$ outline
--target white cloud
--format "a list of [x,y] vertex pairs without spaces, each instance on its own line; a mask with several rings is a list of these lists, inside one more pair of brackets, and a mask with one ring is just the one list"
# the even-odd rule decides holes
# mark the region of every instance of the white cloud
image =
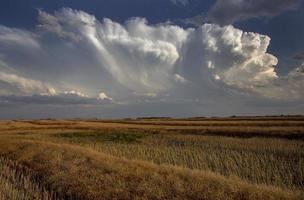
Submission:
[[185,78],[178,74],[174,74],[174,81],[176,82],[183,83],[187,83],[188,82]]
[[[214,80],[223,82],[229,87],[242,90],[250,91],[254,91],[258,88],[272,83],[272,81],[278,78],[278,77],[274,69],[278,62],[276,57],[268,53],[267,50],[271,39],[267,36],[256,33],[244,32],[231,26],[232,25],[222,27],[214,24],[204,24],[203,26],[191,31],[186,52],[184,52],[184,58],[180,65],[187,66],[182,70],[187,74],[186,78],[192,82],[203,85],[205,90],[210,90],[212,86],[206,84],[206,82]],[[194,78],[195,76],[196,80],[190,80]]]
[[216,25],[206,24],[202,26],[204,51],[203,54],[207,55],[204,60],[206,66],[220,76],[221,78],[226,84],[236,86],[240,88],[251,88],[258,86],[265,85],[277,77],[274,67],[278,62],[277,58],[272,55],[267,53],[267,49],[270,41],[269,37],[255,33],[250,33],[244,32],[231,26],[220,27]]
[[[175,25],[165,24],[151,25],[143,18],[133,18],[122,24],[106,19],[99,21],[93,16],[81,11],[69,9],[63,9],[52,14],[39,11],[40,21],[39,31],[30,32],[6,28],[6,32],[13,32],[18,35],[14,38],[30,37],[35,44],[43,49],[42,57],[24,57],[16,64],[14,57],[4,48],[0,48],[0,54],[16,71],[16,75],[20,71],[28,77],[38,77],[49,84],[37,82],[35,78],[26,78],[4,74],[0,76],[3,81],[15,85],[23,90],[39,91],[39,99],[51,98],[53,102],[59,98],[55,96],[71,96],[86,99],[112,100],[111,96],[119,102],[132,100],[137,101],[129,94],[141,94],[143,98],[153,98],[153,100],[187,98],[197,99],[220,98],[230,89],[240,92],[250,93],[260,96],[285,99],[286,91],[295,91],[287,97],[293,99],[301,99],[304,95],[300,91],[302,74],[293,70],[287,77],[279,77],[275,71],[275,67],[278,62],[277,58],[266,51],[270,43],[270,37],[256,33],[248,33],[231,26],[219,26],[215,24],[205,24],[197,28],[185,29]],[[14,45],[19,40],[5,40],[11,47],[23,51],[30,51],[26,44],[22,47]],[[50,42],[47,34],[56,34]],[[19,65],[28,62],[27,69]],[[192,84],[179,84],[188,82]]]
[[57,94],[57,91],[53,88],[48,88],[47,91],[47,93],[45,94],[53,96]]
[[218,74],[214,74],[213,76],[214,80],[218,81],[222,79],[221,78]]
[[98,99],[105,100],[107,100],[112,101],[113,99],[112,98],[107,96],[104,92],[101,92],[100,94],[99,92]]
[[36,35],[30,32],[23,30],[15,28],[10,28],[0,25],[0,46],[6,46],[6,48],[9,48],[11,44],[12,44],[16,45],[20,47],[21,46],[25,47],[30,48],[38,49],[40,46],[38,42],[36,40]]
[[[114,77],[117,81],[130,89],[145,92],[158,92],[166,89],[171,84],[168,80],[174,68],[175,63],[180,57],[179,53],[180,49],[187,38],[188,31],[176,26],[149,26],[145,19],[135,18],[126,22],[125,27],[108,19],[104,19],[101,23],[92,16],[80,11],[76,11],[69,9],[64,9],[60,12],[56,12],[54,16],[40,12],[40,17],[45,24],[40,25],[49,31],[53,30],[53,32],[62,36],[62,31],[66,35],[73,34],[80,38],[82,42],[86,43],[93,52],[96,60],[100,66]],[[53,21],[57,22],[56,26],[61,25],[54,29],[51,25]]]
[[[41,29],[45,31],[53,32],[60,36],[61,37],[66,38],[64,37],[69,37],[77,40],[77,36],[71,32],[66,31],[61,27],[69,24],[67,23],[61,24],[63,20],[60,20],[59,18],[45,12],[39,9],[38,10],[38,19],[40,23],[38,26]],[[57,14],[60,15],[60,13]],[[62,17],[64,17],[63,15]]]
[[47,94],[51,94],[51,95],[56,93],[56,90],[49,84],[39,80],[35,80],[35,79],[18,74],[18,72],[10,66],[1,60],[0,61],[0,85],[1,83],[0,95],[5,95],[14,94],[14,92],[25,95],[26,94],[38,94],[42,93]]
[[64,94],[67,95],[73,95],[85,98],[89,98],[87,97],[89,96],[79,91],[73,90],[69,91],[64,91]]
[[44,91],[46,90],[46,86],[42,83],[38,81],[35,80],[22,77],[15,74],[2,72],[0,70],[0,81],[7,83],[13,86],[18,88],[21,92],[28,93],[32,93]]

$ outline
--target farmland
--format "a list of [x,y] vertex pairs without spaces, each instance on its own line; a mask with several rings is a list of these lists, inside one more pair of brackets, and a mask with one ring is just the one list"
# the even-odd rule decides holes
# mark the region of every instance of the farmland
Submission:
[[186,119],[152,118],[110,120],[32,120],[0,121],[0,130],[0,199],[82,199],[86,200],[105,199],[303,199],[304,189],[304,117],[242,117],[220,118],[192,118]]

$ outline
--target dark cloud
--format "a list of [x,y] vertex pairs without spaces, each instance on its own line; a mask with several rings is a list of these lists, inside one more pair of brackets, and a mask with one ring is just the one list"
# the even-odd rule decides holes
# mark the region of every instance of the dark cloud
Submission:
[[192,17],[188,18],[187,18],[181,21],[184,23],[196,26],[197,27],[198,27],[205,23],[206,18],[204,14],[199,14]]
[[40,95],[22,96],[10,95],[4,96],[0,96],[0,104],[23,104],[30,105],[28,104],[39,105],[100,105],[112,103],[113,102],[109,99],[92,98],[80,96],[76,94],[60,94],[56,95]]
[[303,0],[217,0],[216,2],[209,11],[206,20],[215,23],[222,24],[220,25],[227,24],[232,24],[237,21],[245,20],[250,18],[263,17],[271,17],[279,14],[287,10],[295,9]]
[[299,53],[293,56],[294,59],[297,60],[304,61],[304,52],[300,52],[302,53]]

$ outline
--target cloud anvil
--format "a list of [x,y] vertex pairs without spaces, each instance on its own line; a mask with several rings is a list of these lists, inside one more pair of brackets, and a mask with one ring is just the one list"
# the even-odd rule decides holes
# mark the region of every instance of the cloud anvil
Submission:
[[[231,25],[221,25],[206,23],[196,27],[186,28],[176,24],[170,23],[151,24],[144,18],[135,17],[127,20],[123,23],[116,22],[108,18],[98,19],[93,15],[84,11],[67,8],[63,8],[51,13],[38,9],[38,23],[34,29],[14,28],[0,25],[0,91],[1,99],[13,103],[27,102],[38,103],[50,101],[51,105],[61,104],[64,96],[64,103],[79,104],[75,98],[84,98],[84,103],[96,105],[101,94],[104,99],[121,104],[135,104],[134,99],[146,97],[146,101],[153,95],[154,100],[170,102],[175,102],[179,99],[197,100],[202,101],[210,100],[214,101],[236,95],[236,99],[246,99],[251,96],[258,99],[268,101],[272,99],[284,102],[295,102],[303,100],[304,94],[302,89],[304,84],[303,65],[296,66],[289,73],[282,75],[277,73],[278,58],[268,52],[271,38],[262,34],[244,31]],[[192,1],[172,1],[178,5],[187,7]],[[220,5],[215,5],[210,12],[216,12]],[[67,91],[76,91],[66,99]]]

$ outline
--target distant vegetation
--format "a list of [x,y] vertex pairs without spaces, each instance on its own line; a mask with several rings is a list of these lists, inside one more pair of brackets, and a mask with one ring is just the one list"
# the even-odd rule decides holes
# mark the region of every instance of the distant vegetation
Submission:
[[15,199],[27,200],[32,199],[55,200],[59,199],[84,200],[117,199],[256,199],[304,199],[304,118],[299,117],[273,117],[259,120],[252,118],[227,120],[217,119],[176,120],[167,118],[161,118],[113,120],[89,120],[85,121],[75,120],[5,121],[0,122],[0,200]]

